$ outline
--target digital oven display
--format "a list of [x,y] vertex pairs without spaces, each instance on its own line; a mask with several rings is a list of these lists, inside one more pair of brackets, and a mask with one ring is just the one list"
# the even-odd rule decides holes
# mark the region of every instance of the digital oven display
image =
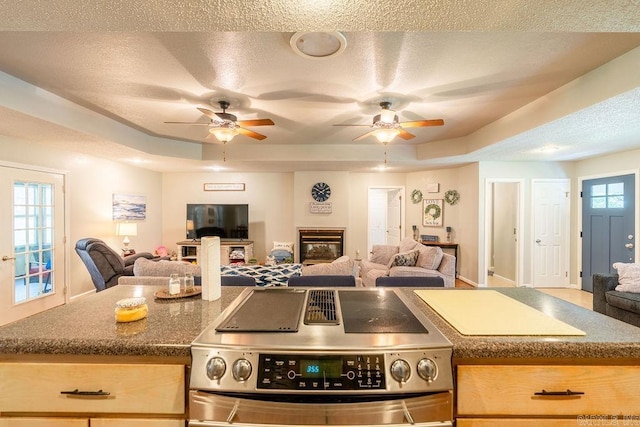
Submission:
[[342,372],[343,362],[341,358],[336,359],[304,359],[300,360],[300,374],[302,378],[340,378]]

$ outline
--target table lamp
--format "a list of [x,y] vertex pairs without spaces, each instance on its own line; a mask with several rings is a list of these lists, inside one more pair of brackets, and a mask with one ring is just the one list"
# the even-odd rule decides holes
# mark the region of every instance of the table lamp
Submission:
[[[187,220],[186,223],[187,238],[191,237],[195,229],[194,222],[193,220]],[[195,236],[194,235],[191,239],[195,241]]]
[[124,245],[123,252],[126,254],[130,252],[128,246],[130,242],[129,236],[137,236],[137,223],[131,223],[125,222],[123,223],[118,223],[117,228],[117,233],[116,231],[117,236],[124,236],[123,243],[123,247]]

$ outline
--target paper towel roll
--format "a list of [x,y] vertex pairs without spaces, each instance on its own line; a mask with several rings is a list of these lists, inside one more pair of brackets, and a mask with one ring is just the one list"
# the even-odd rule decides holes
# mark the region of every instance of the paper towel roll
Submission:
[[220,252],[220,237],[201,237],[201,252],[200,257],[202,278],[201,282],[202,290],[202,299],[210,301],[219,299],[221,295]]

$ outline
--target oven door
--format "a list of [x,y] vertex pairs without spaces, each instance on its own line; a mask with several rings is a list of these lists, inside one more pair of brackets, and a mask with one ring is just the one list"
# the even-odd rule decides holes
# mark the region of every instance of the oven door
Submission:
[[396,396],[383,399],[377,398],[346,398],[342,397],[324,398],[308,398],[304,396],[231,396],[191,390],[189,400],[189,427],[229,426],[266,427],[318,425],[339,426],[375,426],[396,427],[405,426],[423,427],[452,426],[452,392],[445,392],[408,397]]

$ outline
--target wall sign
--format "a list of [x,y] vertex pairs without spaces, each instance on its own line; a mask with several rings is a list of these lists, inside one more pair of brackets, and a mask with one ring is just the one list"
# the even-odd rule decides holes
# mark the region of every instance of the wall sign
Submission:
[[443,224],[443,199],[423,199],[423,226],[432,226],[441,227]]
[[245,191],[245,183],[204,183],[204,191]]
[[332,212],[332,202],[310,202],[310,213],[315,214],[331,214]]

